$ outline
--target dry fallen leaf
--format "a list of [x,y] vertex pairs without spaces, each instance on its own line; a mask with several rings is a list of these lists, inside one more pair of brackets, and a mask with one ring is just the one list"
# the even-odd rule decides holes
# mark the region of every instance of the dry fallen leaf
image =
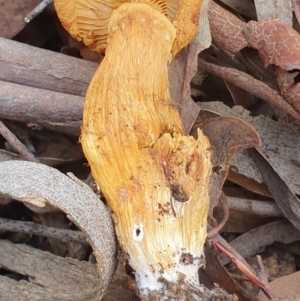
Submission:
[[286,1],[278,0],[254,0],[258,20],[262,20],[268,18],[275,18],[280,20],[287,24],[287,25],[292,26],[293,22],[293,12],[291,2],[291,0],[284,0]]
[[300,201],[294,193],[290,190],[288,183],[285,182],[274,167],[258,150],[249,150],[251,155],[258,167],[262,176],[279,208],[285,217],[300,231]]
[[251,94],[231,83],[224,81],[224,83],[226,86],[232,98],[234,105],[240,105],[247,109],[251,108],[256,102],[257,104],[257,98]]
[[[249,191],[251,191],[255,193],[263,196],[272,197],[265,183],[260,183],[256,181],[251,177],[251,178],[237,172],[238,170],[236,166],[235,165],[231,165],[231,169],[228,174],[227,179],[232,182],[235,183]],[[240,154],[243,156],[243,153]]]
[[[236,156],[232,163],[237,168],[237,172],[245,174],[249,174],[250,165],[253,170],[257,166],[274,199],[285,217],[298,229],[300,229],[300,202],[290,187],[292,182],[287,180],[287,175],[290,177],[299,177],[300,173],[298,172],[299,166],[292,163],[300,161],[297,157],[300,154],[294,149],[300,144],[296,141],[300,140],[299,129],[297,132],[298,125],[287,125],[281,122],[275,122],[267,119],[262,116],[251,118],[248,111],[240,107],[236,107],[231,109],[220,103],[201,103],[202,108],[209,109],[219,114],[222,111],[221,115],[236,115],[247,121],[255,127],[260,135],[262,142],[262,146],[260,151],[256,150],[249,150],[254,160],[250,163],[247,155],[242,157],[243,159],[239,161],[241,155]],[[299,182],[297,179],[294,183],[294,188],[299,188]],[[244,163],[244,173],[241,167]],[[296,170],[296,174],[292,173]]]
[[260,21],[250,21],[242,30],[243,34],[247,40],[249,46],[258,50],[260,55],[264,61],[265,65],[273,64],[285,70],[290,71],[294,69],[300,69],[300,36],[294,29],[281,21],[277,19],[267,19]]
[[[212,111],[222,116],[232,116],[240,118],[254,127],[259,134],[262,144],[260,150],[268,159],[270,163],[295,194],[300,194],[300,126],[296,124],[287,124],[281,121],[277,122],[263,116],[251,117],[250,112],[239,106],[232,107],[232,109],[220,102],[211,102],[209,103],[200,103],[201,109]],[[260,183],[264,181],[252,158],[243,152],[235,155],[231,164],[237,168],[237,173],[253,179]]]
[[238,51],[247,46],[247,42],[245,38],[242,33],[242,30],[246,23],[242,21],[237,17],[212,1],[210,3],[209,12],[208,16],[209,18],[213,41],[219,49],[221,49],[226,52],[229,56],[233,57]]
[[[276,297],[281,297],[279,298],[286,297],[291,297],[297,295],[298,295],[294,301],[299,300],[300,296],[300,285],[299,287],[300,279],[300,271],[297,272],[280,278],[279,278],[275,280],[270,283],[270,286]],[[259,301],[266,301],[268,300],[261,292],[258,296]]]
[[197,128],[200,127],[204,134],[209,138],[212,152],[212,168],[213,172],[210,181],[210,212],[212,215],[212,208],[216,206],[221,193],[222,188],[228,173],[230,162],[234,154],[250,147],[258,147],[260,144],[260,140],[258,135],[254,128],[237,118],[227,117],[216,117],[218,118],[213,118],[201,124],[195,124],[191,132],[192,135],[196,136]]
[[[230,242],[230,245],[241,254],[245,258],[256,254],[264,251],[265,247],[274,243],[275,242],[281,242],[285,244],[300,240],[300,231],[296,229],[293,225],[286,220],[278,220],[254,229],[242,235]],[[219,259],[223,265],[227,264],[230,260],[223,256]]]

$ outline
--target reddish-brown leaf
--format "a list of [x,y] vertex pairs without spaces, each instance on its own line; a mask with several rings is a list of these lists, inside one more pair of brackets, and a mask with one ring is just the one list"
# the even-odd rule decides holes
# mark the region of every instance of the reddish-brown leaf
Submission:
[[248,45],[258,50],[266,65],[273,64],[280,67],[285,70],[300,69],[300,36],[294,29],[281,21],[277,19],[270,18],[260,21],[251,21],[246,25],[242,31],[248,42]]
[[247,46],[247,42],[245,38],[242,33],[242,30],[245,25],[246,24],[237,17],[231,13],[215,3],[216,2],[211,1],[209,8],[209,14],[208,14],[210,25],[213,41],[217,46],[219,48],[226,52],[229,55],[233,57],[238,51]]

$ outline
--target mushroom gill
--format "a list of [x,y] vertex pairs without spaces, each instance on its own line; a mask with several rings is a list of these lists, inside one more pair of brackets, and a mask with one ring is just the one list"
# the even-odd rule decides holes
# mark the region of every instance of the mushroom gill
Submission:
[[136,0],[138,1],[114,0],[105,1],[103,0],[74,0],[70,1],[60,0],[55,0],[55,7],[62,24],[71,35],[79,41],[81,41],[93,51],[104,52],[107,46],[108,30],[108,24],[113,11],[116,8],[123,3],[129,2],[130,3],[145,3],[154,8],[166,16],[167,16],[170,21],[173,21],[178,6],[179,0],[172,0],[168,1],[158,0]]

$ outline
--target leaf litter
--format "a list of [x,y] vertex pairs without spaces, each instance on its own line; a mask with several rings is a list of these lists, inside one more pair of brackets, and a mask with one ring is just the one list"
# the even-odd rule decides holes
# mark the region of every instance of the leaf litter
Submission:
[[[257,295],[243,286],[243,281],[239,281],[240,274],[232,276],[222,265],[226,263],[223,255],[218,256],[216,246],[238,263],[240,271],[269,294],[269,286],[255,276],[257,270],[247,257],[261,252],[264,259],[273,257],[266,250],[267,246],[279,242],[286,244],[292,242],[299,243],[300,215],[298,195],[300,195],[299,118],[300,111],[299,90],[299,26],[292,27],[292,2],[296,18],[299,13],[299,4],[295,1],[244,1],[241,6],[236,0],[222,0],[228,7],[219,5],[212,1],[206,1],[203,7],[200,30],[191,44],[178,55],[169,68],[170,88],[173,104],[180,111],[185,132],[200,126],[211,140],[213,155],[213,174],[210,191],[211,195],[210,230],[217,229],[222,235],[222,218],[226,218],[229,209],[229,225],[234,211],[232,203],[228,201],[221,219],[215,215],[222,191],[230,191],[242,205],[236,210],[241,218],[245,216],[242,210],[254,201],[277,204],[275,216],[267,216],[267,209],[253,210],[250,217],[255,221],[260,219],[256,226],[245,228],[244,233],[231,226],[233,239],[227,241],[218,234],[214,234],[209,242],[214,242],[206,249],[207,267],[201,276],[205,274],[207,286],[217,283],[227,291],[238,296],[240,300],[266,300],[261,293]],[[55,165],[61,170],[68,161],[65,171],[77,164],[82,157],[80,146],[71,138],[43,132],[39,136],[27,130],[27,142],[21,139],[25,146],[44,164]],[[289,300],[289,295],[299,296],[296,273],[282,277],[269,283],[274,295]],[[224,89],[229,95],[226,105],[215,100],[223,100],[224,95],[219,92],[218,97],[209,102],[202,102],[211,96],[204,91],[207,79],[211,75],[220,77],[224,82]],[[61,48],[67,47],[69,54],[79,56],[84,46],[66,39],[62,29],[57,29],[58,35],[63,41]],[[0,161],[16,160],[22,158],[5,142],[1,140]],[[197,68],[197,54],[210,45],[210,34],[206,17],[207,8],[213,43],[212,47],[200,55]],[[41,39],[30,31],[26,34],[40,41],[35,41],[36,45],[52,39],[50,32]],[[20,23],[14,32],[4,26],[2,36],[11,37],[25,25]],[[202,69],[202,78],[195,88],[192,78],[197,70]],[[45,185],[50,187],[59,181],[65,181],[61,175],[57,175],[57,178]],[[26,168],[21,164],[13,168],[21,174],[13,176],[17,179]],[[249,190],[240,192],[236,186],[231,187],[230,180]],[[195,94],[200,106],[195,104],[190,96],[192,87]],[[242,150],[250,147],[258,147],[261,140],[260,149],[248,151]],[[79,171],[79,175],[83,180],[87,176],[86,172]],[[28,200],[32,198],[33,188],[28,189]],[[37,205],[45,201],[38,196],[35,201]],[[71,217],[76,214],[71,207],[67,211]],[[3,206],[14,206],[13,202],[3,202]],[[214,54],[216,49],[220,52],[215,57],[204,54]],[[269,66],[267,70],[259,69],[259,65]],[[41,214],[33,210],[36,220]],[[51,175],[51,170],[44,170],[45,174]],[[70,187],[68,193],[73,194],[74,188]],[[11,129],[17,137],[18,129]],[[37,18],[35,27],[41,23]],[[213,89],[221,88],[216,83]],[[39,119],[37,115],[36,126],[38,127]],[[9,124],[3,115],[3,122]],[[235,84],[240,90],[234,89]],[[23,236],[16,241],[22,241]],[[225,225],[224,229],[230,229]]]

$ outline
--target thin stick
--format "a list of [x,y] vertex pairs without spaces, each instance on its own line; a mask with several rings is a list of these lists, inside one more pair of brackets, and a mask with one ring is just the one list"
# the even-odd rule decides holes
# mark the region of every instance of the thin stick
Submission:
[[259,216],[268,217],[275,217],[282,216],[282,213],[279,208],[275,201],[261,201],[236,197],[227,197],[228,209],[233,210],[254,214]]
[[5,39],[0,37],[0,80],[7,82],[20,84],[20,85],[33,87],[50,90],[63,93],[81,96],[85,96],[89,84],[99,64],[72,57],[59,53],[31,46],[11,40]]
[[[211,238],[213,241],[218,243],[228,250],[230,252],[238,259],[242,262],[243,262],[246,267],[253,273],[255,273],[255,271],[253,269],[242,256],[243,255],[240,255],[238,251],[237,251],[222,237],[218,234],[217,234]],[[209,230],[211,229],[210,225],[209,227],[208,225]],[[220,260],[220,261],[223,266],[222,260]]]
[[266,84],[258,80],[244,72],[231,68],[222,66],[207,62],[199,58],[198,62],[198,66],[206,71],[219,77],[240,88],[248,92],[253,95],[261,98],[267,101],[272,104],[285,111],[298,120],[300,119],[300,115],[293,109],[293,107],[284,100],[279,93],[279,92],[271,88]]
[[269,287],[270,286],[266,286],[256,275],[256,273],[254,273],[241,261],[237,258],[229,251],[220,244],[214,241],[214,246],[218,249],[235,263],[241,273],[251,280],[251,282],[255,284],[257,286],[262,289],[266,296],[270,299],[274,298],[272,292]]
[[256,257],[259,267],[258,276],[263,283],[268,286],[269,284],[268,278],[264,268],[264,264],[263,263],[260,255],[256,255]]
[[78,136],[80,132],[80,127],[82,120],[82,113],[84,100],[83,97],[61,93],[44,89],[35,88],[28,85],[21,85],[10,82],[0,81],[0,118],[26,123],[32,123],[37,124],[51,130],[73,135]]
[[48,5],[54,1],[52,0],[43,0],[40,4],[35,7],[24,19],[26,23],[29,23],[31,21],[40,14],[41,14]]
[[224,216],[222,220],[219,225],[218,225],[213,229],[208,232],[207,237],[210,238],[216,235],[223,227],[227,221],[229,216],[229,210],[226,196],[222,190],[219,200],[219,201],[221,205],[224,212]]
[[64,242],[76,242],[88,244],[86,236],[82,232],[78,231],[69,230],[43,226],[34,222],[22,221],[11,220],[3,218],[0,218],[0,231],[8,231],[22,233],[57,239]]
[[28,161],[30,161],[38,163],[40,161],[34,157],[33,154],[30,153],[20,140],[8,129],[2,121],[0,121],[0,133],[10,144],[14,149]]

